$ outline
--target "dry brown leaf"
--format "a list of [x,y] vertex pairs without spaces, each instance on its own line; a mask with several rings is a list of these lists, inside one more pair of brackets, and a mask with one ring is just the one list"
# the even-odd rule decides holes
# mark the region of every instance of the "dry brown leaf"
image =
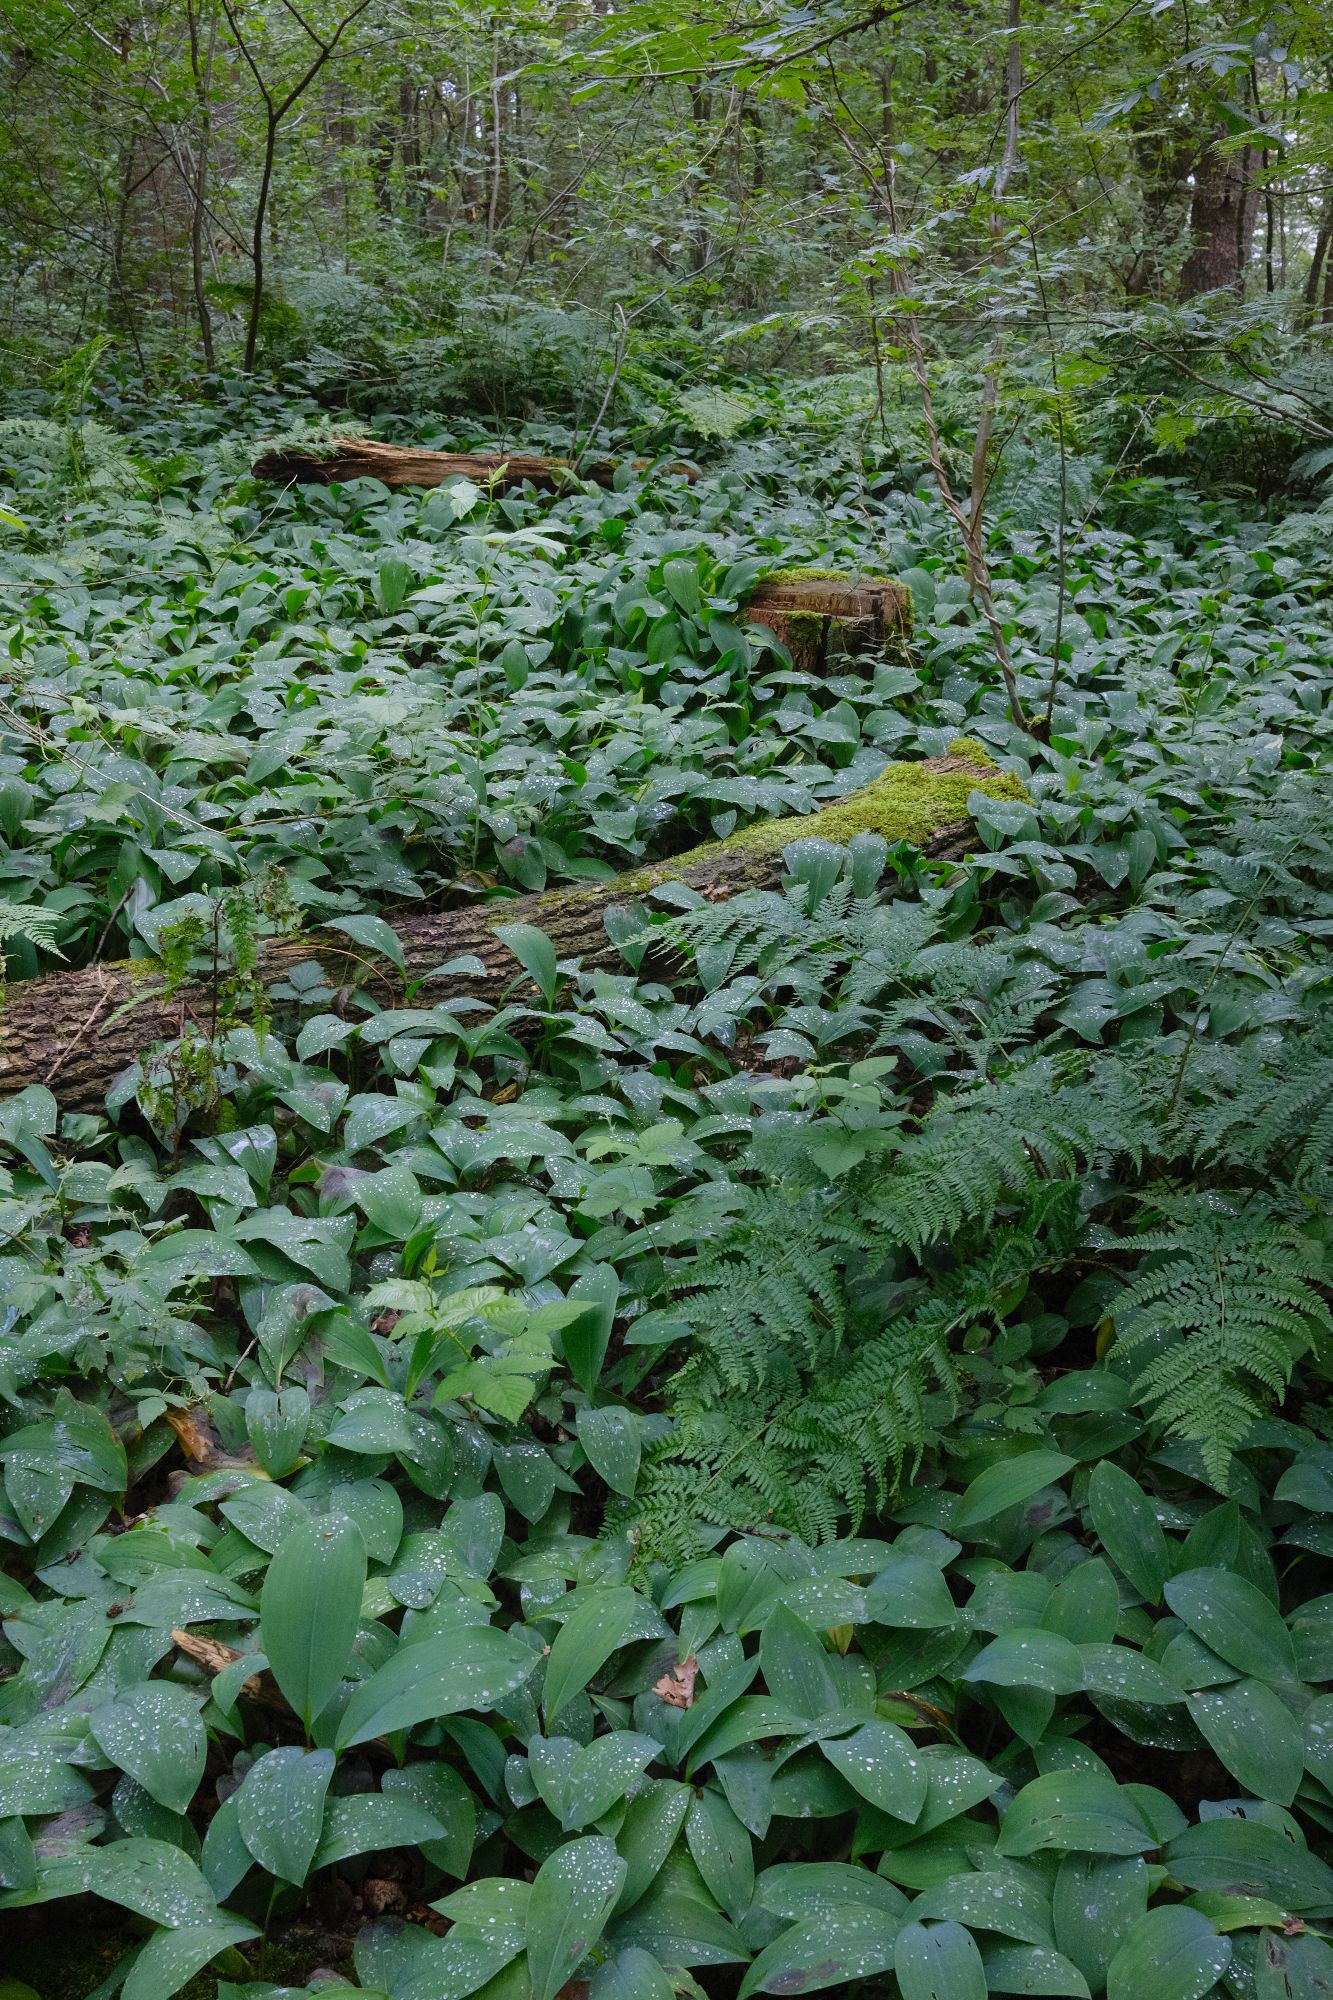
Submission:
[[666,1704],[687,1711],[693,1705],[695,1684],[698,1672],[698,1661],[691,1654],[687,1659],[669,1670],[654,1684],[652,1692]]
[[216,1441],[204,1427],[206,1414],[198,1407],[193,1410],[167,1409],[166,1417],[187,1457],[201,1463],[210,1458],[216,1449]]

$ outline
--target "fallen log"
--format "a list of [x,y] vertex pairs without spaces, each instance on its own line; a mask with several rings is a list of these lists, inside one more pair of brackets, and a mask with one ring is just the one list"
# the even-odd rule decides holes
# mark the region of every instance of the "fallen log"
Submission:
[[[342,437],[297,444],[275,446],[262,452],[252,465],[254,477],[282,485],[343,483],[358,478],[373,478],[390,488],[437,488],[452,478],[466,477],[482,487],[517,487],[527,483],[544,490],[554,490],[576,478],[609,487],[619,467],[615,461],[599,461],[577,467],[574,461],[521,453],[454,453],[389,444],[363,437]],[[680,462],[668,468],[692,481],[698,478],[698,468]]]
[[[616,966],[620,957],[604,926],[608,909],[636,902],[664,883],[682,883],[718,901],[744,888],[772,886],[781,876],[781,850],[794,839],[815,836],[843,845],[862,830],[914,844],[929,856],[952,860],[976,844],[966,802],[974,789],[996,797],[1023,797],[1022,784],[990,763],[980,745],[963,738],[946,757],[890,766],[870,785],[813,813],[759,822],[728,838],[593,884],[400,919],[393,926],[403,951],[407,983],[426,981],[431,1000],[466,993],[494,1003],[522,974],[495,930],[513,922],[537,925],[551,938],[559,958],[578,958],[586,966]],[[52,1088],[64,1110],[98,1110],[113,1078],[158,1042],[175,1041],[187,1025],[205,1030],[215,1008],[212,985],[190,981],[167,1000],[159,963],[146,959],[105,964],[10,984],[0,1016],[0,1097],[40,1082]],[[370,962],[339,933],[326,930],[269,940],[259,961],[265,985],[285,979],[297,965],[317,957],[330,979],[343,984],[368,984],[375,997],[392,1002],[404,983],[387,961]],[[430,977],[446,961],[466,955],[480,960],[480,970]]]
[[798,671],[823,674],[839,656],[854,656],[871,648],[903,649],[912,632],[913,610],[910,588],[889,578],[853,573],[803,569],[775,572],[755,584],[741,614],[748,622],[765,624],[785,647]]

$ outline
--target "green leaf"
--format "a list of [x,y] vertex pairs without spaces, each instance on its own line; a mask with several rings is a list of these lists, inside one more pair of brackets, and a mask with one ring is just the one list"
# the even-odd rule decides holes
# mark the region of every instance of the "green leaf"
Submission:
[[553,2000],[595,1945],[625,1884],[626,1866],[611,1840],[601,1836],[589,1836],[556,1849],[542,1864],[533,1883],[526,1924],[526,1945],[532,2000]]
[[547,1005],[553,1005],[559,982],[555,948],[544,932],[529,923],[495,926],[494,934],[514,956],[538,987]]
[[1219,1937],[1211,1923],[1198,1912],[1177,1905],[1152,1908],[1136,1923],[1111,1960],[1107,1980],[1107,2000],[1180,2000],[1202,2000],[1231,1963],[1232,1949],[1229,1939]]
[[1018,1687],[1036,1688],[1060,1696],[1080,1691],[1083,1685],[1083,1664],[1078,1648],[1060,1634],[1035,1627],[1022,1627],[1006,1632],[985,1646],[960,1677],[967,1682],[981,1682],[1007,1688]]
[[310,1414],[309,1394],[303,1387],[292,1387],[277,1393],[266,1389],[252,1389],[246,1401],[246,1420],[247,1432],[259,1463],[275,1479],[292,1471],[304,1441]]
[[1106,1553],[1145,1600],[1159,1602],[1170,1570],[1170,1551],[1151,1501],[1132,1477],[1109,1460],[1103,1460],[1094,1468],[1088,1483],[1089,1514]]
[[387,922],[373,915],[331,916],[323,921],[326,928],[340,931],[366,950],[387,958],[401,972],[405,973],[406,968],[402,942]]
[[647,1952],[635,1947],[628,1947],[598,1967],[590,1986],[588,2000],[674,2000],[675,1990],[672,1980],[656,1959]]
[[842,1705],[827,1652],[812,1629],[784,1605],[777,1605],[765,1623],[760,1644],[760,1665],[770,1694],[794,1714],[815,1721]]
[[538,1657],[506,1632],[478,1625],[402,1647],[386,1664],[354,1690],[337,1726],[336,1747],[341,1751],[390,1732],[473,1709],[484,1712],[502,1702],[531,1676]]
[[626,1585],[597,1588],[569,1614],[554,1641],[547,1661],[543,1695],[547,1732],[564,1706],[587,1685],[621,1643],[639,1609],[636,1593]]
[[192,1978],[224,1950],[260,1935],[253,1925],[225,1914],[160,1932],[142,1947],[125,1981],[120,2000],[172,2000]]
[[1072,1960],[1094,1991],[1100,1989],[1118,1942],[1146,1911],[1148,1891],[1146,1864],[1140,1856],[1106,1857],[1067,1852],[1059,1864],[1053,1891],[1052,1908],[1055,1943]]
[[355,1525],[342,1517],[324,1517],[295,1525],[270,1563],[260,1597],[261,1643],[279,1688],[307,1729],[336,1691],[350,1660],[358,1627],[367,1566],[364,1543]]
[[993,1994],[1068,1996],[1068,2000],[1090,2000],[1090,1989],[1087,1980],[1069,1958],[1057,1950],[1045,1946],[1006,1945],[989,1947],[982,1955],[988,1991]]
[[1215,1653],[1244,1674],[1267,1680],[1295,1680],[1297,1673],[1293,1641],[1275,1606],[1252,1582],[1231,1572],[1218,1569],[1194,1569],[1178,1575],[1167,1584],[1164,1593],[1171,1610]]
[[1034,1779],[1017,1794],[1004,1817],[997,1846],[999,1852],[1016,1858],[1047,1849],[1075,1849],[1092,1854],[1125,1855],[1147,1852],[1159,1844],[1132,1798],[1110,1778],[1094,1772],[1054,1771]]
[[686,1822],[687,1847],[709,1892],[733,1921],[739,1922],[749,1907],[754,1894],[755,1876],[752,1838],[722,1794],[706,1788],[691,1801]]
[[591,1464],[612,1490],[626,1496],[632,1496],[637,1484],[641,1452],[639,1422],[632,1412],[613,1406],[581,1409],[576,1419],[577,1435]]
[[655,1739],[632,1731],[614,1730],[578,1751],[564,1779],[560,1816],[565,1831],[574,1831],[602,1817],[634,1787],[649,1763],[661,1754],[661,1746]]
[[330,1798],[326,1801],[319,1845],[313,1864],[317,1870],[355,1855],[403,1847],[420,1847],[441,1837],[446,1831],[435,1816],[412,1798],[370,1794]]
[[1227,1816],[1190,1826],[1171,1839],[1163,1854],[1172,1875],[1191,1890],[1219,1889],[1269,1898],[1285,1909],[1301,1913],[1333,1905],[1333,1869],[1285,1834],[1255,1820]]
[[921,1556],[896,1555],[891,1564],[877,1575],[867,1589],[867,1620],[892,1627],[912,1629],[940,1629],[958,1623],[959,1613],[940,1567]]
[[252,1766],[236,1795],[238,1829],[252,1857],[271,1875],[299,1885],[305,1881],[320,1842],[326,1795],[335,1765],[333,1753],[327,1750],[305,1751],[287,1746],[269,1751]]
[[738,2000],[756,1993],[801,1994],[876,1976],[892,1968],[902,1918],[886,1911],[849,1905],[817,1918],[797,1922],[757,1955],[741,1983]]
[[962,1496],[955,1515],[955,1526],[961,1530],[972,1530],[1025,1501],[1072,1470],[1077,1461],[1060,1453],[1037,1449],[998,1461],[987,1468],[971,1483]]
[[930,1925],[910,1922],[899,1933],[895,1948],[894,1965],[902,2000],[986,2000],[987,1986],[981,1955],[969,1931],[952,1922]]
[[1290,1805],[1304,1776],[1305,1752],[1301,1726],[1266,1682],[1250,1679],[1227,1688],[1191,1694],[1187,1702],[1192,1719],[1221,1762],[1247,1791],[1281,1805]]
[[845,1737],[822,1742],[824,1754],[860,1795],[894,1817],[912,1823],[919,1818],[927,1797],[928,1772],[908,1734],[883,1719],[873,1718]]
[[561,1329],[560,1339],[564,1354],[575,1379],[587,1395],[592,1393],[600,1375],[613,1328],[620,1287],[618,1275],[611,1264],[599,1264],[580,1276],[571,1287],[568,1295],[571,1303],[578,1302],[583,1309],[578,1319]]
[[88,1724],[101,1750],[159,1804],[173,1812],[186,1812],[203,1777],[207,1750],[206,1732],[199,1714],[199,1699],[172,1683],[157,1680],[120,1690],[113,1704],[95,1711]]

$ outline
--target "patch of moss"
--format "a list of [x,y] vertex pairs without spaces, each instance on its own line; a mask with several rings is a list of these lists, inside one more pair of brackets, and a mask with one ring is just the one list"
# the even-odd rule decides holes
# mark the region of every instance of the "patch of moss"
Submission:
[[885,572],[863,568],[852,571],[798,566],[766,572],[759,580],[760,584],[779,584],[822,581],[844,583],[860,582],[890,584],[896,581]]
[[[778,852],[793,839],[814,836],[844,845],[860,832],[875,832],[891,842],[904,841],[920,846],[946,827],[960,825],[968,820],[967,800],[977,789],[994,798],[1024,799],[1028,796],[1021,782],[1014,774],[999,771],[983,750],[978,759],[987,769],[942,772],[925,764],[892,763],[876,780],[842,801],[811,814],[757,822],[723,840],[702,846],[678,858],[671,871],[678,876],[699,863],[736,851],[759,855]],[[967,738],[950,747],[956,754],[977,755]]]

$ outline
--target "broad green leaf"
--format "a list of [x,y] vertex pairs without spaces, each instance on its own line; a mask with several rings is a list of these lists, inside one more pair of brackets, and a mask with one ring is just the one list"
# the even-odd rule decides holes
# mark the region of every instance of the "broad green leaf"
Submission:
[[1231,1963],[1232,1947],[1228,1939],[1219,1937],[1212,1924],[1197,1912],[1176,1904],[1150,1909],[1135,1925],[1111,1959],[1107,1979],[1107,2000],[1177,2000],[1202,2000]]
[[533,2000],[553,2000],[598,1940],[623,1887],[627,1870],[612,1841],[602,1836],[589,1836],[556,1849],[542,1864],[533,1883],[526,1921],[526,1947]]
[[1300,1724],[1266,1682],[1251,1679],[1225,1688],[1191,1694],[1187,1703],[1194,1722],[1225,1767],[1247,1791],[1281,1805],[1291,1805],[1304,1774],[1305,1754]]
[[1090,2000],[1091,1989],[1083,1975],[1067,1956],[1051,1947],[1012,1944],[988,1947],[982,1954],[988,1994],[1068,1996],[1068,2000]]
[[1217,1569],[1195,1569],[1173,1577],[1164,1590],[1169,1607],[1204,1644],[1243,1673],[1260,1679],[1285,1681],[1297,1678],[1293,1641],[1276,1608],[1252,1582],[1231,1572]]
[[367,1567],[364,1542],[355,1524],[341,1517],[325,1517],[295,1524],[275,1555],[266,1574],[260,1601],[261,1644],[280,1689],[308,1731],[315,1716],[327,1705],[348,1667],[358,1628]]
[[496,926],[494,934],[515,957],[537,986],[548,1006],[553,1003],[559,984],[559,978],[555,948],[545,933],[533,925],[521,923]]
[[1333,1868],[1272,1826],[1254,1820],[1227,1816],[1191,1825],[1171,1839],[1163,1854],[1173,1876],[1192,1890],[1225,1889],[1237,1893],[1265,1897],[1298,1914],[1333,1905]]
[[1073,1469],[1076,1461],[1063,1454],[1043,1449],[1038,1449],[995,1462],[974,1479],[962,1496],[955,1515],[955,1525],[961,1530],[972,1530],[985,1524],[1001,1513],[1026,1501]]
[[1033,1688],[1064,1696],[1078,1691],[1083,1687],[1083,1666],[1078,1647],[1057,1633],[1031,1626],[1006,1632],[985,1646],[962,1674],[963,1681],[988,1683],[1005,1688]]
[[784,1605],[779,1604],[765,1622],[760,1644],[760,1665],[770,1695],[794,1714],[816,1720],[843,1705],[827,1652],[811,1628]]
[[756,1956],[740,1986],[738,2000],[756,1993],[797,1994],[874,1978],[892,1968],[901,1921],[899,1915],[867,1907],[847,1906],[825,1916],[796,1922]]
[[537,1665],[537,1656],[506,1632],[480,1625],[402,1647],[383,1667],[355,1688],[337,1725],[336,1746],[340,1752],[357,1744],[426,1721],[475,1709],[486,1713],[525,1683]]
[[255,1926],[231,1916],[221,1915],[175,1929],[162,1931],[150,1939],[140,1951],[122,1989],[122,2000],[170,2000],[223,1950],[258,1936]]
[[1107,1459],[1095,1466],[1088,1484],[1088,1503],[1092,1522],[1107,1554],[1142,1597],[1153,1603],[1159,1601],[1170,1570],[1170,1555],[1167,1542],[1150,1499],[1130,1475]]
[[402,942],[386,921],[372,915],[365,915],[327,917],[324,921],[326,928],[340,931],[365,950],[386,957],[401,972],[406,971]]
[[919,1556],[899,1555],[876,1576],[867,1591],[867,1618],[875,1623],[910,1629],[940,1629],[958,1622],[959,1613],[939,1566]]
[[355,1855],[397,1848],[420,1847],[443,1836],[445,1830],[435,1816],[411,1798],[369,1794],[330,1798],[326,1801],[319,1845],[313,1865],[319,1869]]
[[262,1756],[247,1774],[236,1797],[238,1827],[249,1853],[270,1875],[299,1885],[306,1880],[319,1845],[326,1797],[336,1761],[330,1750],[303,1751],[293,1746],[274,1749]]
[[998,1843],[999,1852],[1019,1858],[1045,1849],[1073,1849],[1088,1853],[1122,1855],[1147,1852],[1159,1844],[1130,1795],[1109,1778],[1094,1772],[1054,1771],[1032,1781],[1019,1792],[1004,1817]]
[[662,1753],[656,1739],[630,1731],[613,1730],[577,1752],[567,1772],[561,1791],[559,1816],[565,1831],[575,1831],[605,1815],[620,1800],[636,1788],[647,1765]]
[[613,1491],[628,1496],[634,1493],[638,1478],[641,1450],[639,1423],[631,1412],[614,1406],[581,1410],[576,1419],[577,1434],[591,1464]]
[[1060,1862],[1053,1890],[1052,1907],[1055,1941],[1059,1949],[1073,1961],[1095,1992],[1103,1985],[1110,1960],[1122,1939],[1147,1908],[1148,1889],[1146,1864],[1141,1856],[1109,1857],[1067,1852]]
[[622,1642],[639,1607],[636,1593],[628,1586],[611,1586],[597,1589],[571,1612],[554,1640],[546,1666],[543,1696],[544,1712],[548,1731],[566,1703],[583,1690]]
[[733,1921],[740,1921],[749,1907],[754,1893],[755,1875],[751,1836],[721,1794],[706,1787],[692,1800],[686,1822],[686,1839],[689,1852],[709,1892]]
[[588,2000],[674,2000],[675,1988],[670,1977],[654,1957],[639,1948],[629,1947],[603,1963],[594,1975],[590,1986]]
[[208,1745],[197,1698],[172,1683],[156,1680],[121,1690],[113,1703],[92,1713],[89,1726],[101,1750],[123,1771],[133,1778],[157,1803],[176,1813],[188,1810],[203,1775]]
[[895,1947],[894,1965],[902,2000],[985,2000],[987,1985],[981,1955],[969,1931],[956,1923],[924,1924],[910,1921],[899,1933]]
[[919,1818],[927,1797],[927,1770],[907,1732],[882,1719],[869,1719],[847,1736],[823,1741],[821,1747],[825,1756],[862,1797],[897,1819],[912,1823]]

